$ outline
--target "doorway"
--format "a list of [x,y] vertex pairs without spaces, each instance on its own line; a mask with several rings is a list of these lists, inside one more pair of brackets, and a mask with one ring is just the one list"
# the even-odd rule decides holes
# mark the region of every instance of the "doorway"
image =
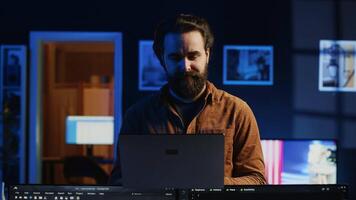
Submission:
[[[51,183],[65,183],[61,174],[62,166],[52,167],[48,176],[48,170],[44,170],[43,162],[55,163],[68,155],[86,155],[85,146],[81,145],[70,145],[65,142],[65,125],[67,116],[87,116],[114,116],[114,145],[94,146],[93,153],[112,160],[117,138],[121,117],[122,71],[122,48],[121,33],[97,33],[75,32],[30,32],[31,59],[30,80],[30,95],[29,138],[29,183],[40,183],[44,182]],[[110,167],[104,167],[105,171],[110,171]]]

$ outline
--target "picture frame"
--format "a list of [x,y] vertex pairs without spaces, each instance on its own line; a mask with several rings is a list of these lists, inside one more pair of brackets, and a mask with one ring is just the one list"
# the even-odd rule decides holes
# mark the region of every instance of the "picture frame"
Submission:
[[266,85],[268,86],[273,85],[273,46],[232,45],[225,45],[223,48],[223,85]]
[[338,40],[320,40],[319,52],[319,91],[344,92],[356,92],[356,78],[355,74],[356,66],[356,41]]
[[3,131],[4,142],[3,147],[4,147],[3,152],[11,156],[8,158],[12,160],[5,165],[11,172],[4,174],[2,178],[5,180],[9,180],[10,176],[9,175],[13,173],[15,176],[11,175],[11,180],[18,180],[19,182],[23,182],[25,177],[25,171],[23,170],[25,165],[25,135],[26,119],[25,115],[26,109],[26,80],[27,58],[27,49],[25,45],[0,45],[0,109],[3,113],[4,123],[2,127]]
[[22,79],[21,74],[21,70],[26,64],[26,46],[22,45],[2,45],[1,48],[1,55],[0,62],[1,60],[2,78],[3,83],[2,81],[3,86],[8,87],[21,87],[21,81]]
[[158,91],[167,81],[166,77],[166,73],[160,63],[154,52],[152,47],[153,45],[153,40],[140,40],[139,43],[139,77],[138,75],[139,83],[139,90],[142,91]]

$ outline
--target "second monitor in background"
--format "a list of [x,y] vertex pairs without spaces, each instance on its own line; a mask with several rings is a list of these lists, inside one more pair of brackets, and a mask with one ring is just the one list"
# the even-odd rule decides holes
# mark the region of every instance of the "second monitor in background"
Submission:
[[87,155],[92,156],[92,145],[112,145],[114,142],[114,118],[111,116],[68,116],[66,120],[66,143],[68,144],[87,145]]
[[337,158],[336,154],[337,150],[337,145],[335,140],[313,140],[261,140],[264,156],[266,171],[266,176],[269,184],[337,184]]

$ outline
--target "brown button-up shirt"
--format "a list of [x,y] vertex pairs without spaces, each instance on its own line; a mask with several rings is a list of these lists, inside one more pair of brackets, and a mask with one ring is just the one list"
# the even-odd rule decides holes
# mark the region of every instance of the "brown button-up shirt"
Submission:
[[[120,134],[140,134],[144,133],[157,134],[163,133],[176,134],[185,133],[186,128],[186,134],[200,134],[223,133],[225,138],[224,169],[224,185],[266,184],[266,180],[264,174],[264,163],[258,128],[255,118],[252,111],[246,103],[240,99],[222,90],[217,89],[212,83],[207,82],[207,87],[205,95],[205,103],[201,111],[195,116],[187,127],[184,127],[184,123],[169,101],[169,94],[168,85],[164,86],[158,94],[152,95],[140,101],[128,110],[124,118]],[[117,161],[112,172],[111,183],[115,183],[116,179],[121,176],[119,161]]]

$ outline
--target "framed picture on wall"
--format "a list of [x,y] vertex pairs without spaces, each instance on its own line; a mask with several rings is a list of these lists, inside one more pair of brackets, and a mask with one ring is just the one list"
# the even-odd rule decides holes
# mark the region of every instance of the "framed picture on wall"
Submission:
[[223,51],[223,84],[228,85],[273,85],[273,46],[252,46],[230,45],[225,45]]
[[144,91],[156,91],[160,89],[167,81],[165,72],[154,52],[152,47],[153,45],[153,41],[149,40],[142,40],[140,41],[139,42],[139,90]]
[[1,83],[5,86],[9,86],[20,87],[21,83],[21,73],[22,65],[23,67],[26,63],[26,47],[21,45],[3,45],[5,46],[1,46],[1,62],[3,78],[3,83]]
[[3,113],[3,123],[2,127],[4,140],[3,141],[3,148],[1,153],[8,155],[8,162],[5,162],[3,167],[8,172],[3,174],[2,178],[5,182],[14,181],[12,182],[24,183],[25,177],[25,147],[26,135],[25,137],[26,118],[25,114],[26,108],[26,71],[27,69],[26,46],[22,45],[2,45],[0,48],[0,109]]
[[320,43],[319,68],[319,91],[339,91],[343,92],[352,91],[356,91],[356,81],[355,76],[356,62],[355,58],[356,54],[356,41],[327,40],[321,40]]

